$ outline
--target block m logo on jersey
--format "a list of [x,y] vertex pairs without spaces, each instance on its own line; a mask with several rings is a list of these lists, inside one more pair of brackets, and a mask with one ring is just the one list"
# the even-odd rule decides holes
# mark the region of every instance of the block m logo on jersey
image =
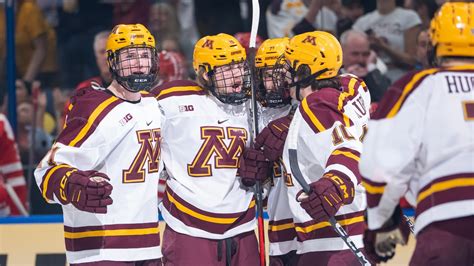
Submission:
[[131,165],[127,170],[123,170],[123,183],[137,183],[145,181],[145,177],[144,166],[145,162],[148,162],[148,173],[153,173],[159,171],[159,163],[161,150],[160,147],[161,132],[160,129],[150,129],[146,130],[142,130],[136,132],[137,137],[140,148],[133,161]]
[[[243,128],[239,128],[229,127],[225,129],[221,127],[201,127],[201,137],[204,141],[197,154],[194,158],[191,164],[188,164],[188,175],[196,177],[201,177],[212,176],[212,167],[209,161],[212,155],[214,155],[214,168],[218,169],[221,168],[237,168],[239,163],[239,158],[244,148],[247,137],[247,131]],[[227,146],[224,141],[226,139],[230,142]]]

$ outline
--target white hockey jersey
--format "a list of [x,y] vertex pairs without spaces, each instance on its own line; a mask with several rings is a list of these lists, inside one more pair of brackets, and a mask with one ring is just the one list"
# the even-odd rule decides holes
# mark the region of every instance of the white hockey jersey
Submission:
[[242,187],[237,172],[241,153],[249,141],[248,103],[237,106],[223,104],[214,97],[207,95],[206,91],[193,82],[189,81],[174,81],[165,84],[161,87],[156,89],[158,102],[164,117],[162,128],[162,157],[169,177],[163,201],[160,207],[162,215],[168,226],[182,234],[209,239],[224,239],[255,229],[255,201],[253,197],[253,192]]
[[400,198],[404,195],[411,205],[416,206],[415,235],[425,227],[434,222],[474,215],[474,65],[440,68],[435,68],[407,74],[401,79],[386,93],[369,125],[369,131],[364,141],[364,152],[361,157],[360,168],[367,189],[368,205],[368,229],[379,229],[391,216]]
[[[283,255],[293,250],[296,250],[296,234],[286,192],[281,190],[285,185],[285,181],[282,177],[282,172],[281,168],[285,166],[280,161],[274,163],[272,180],[264,185],[265,193],[267,195],[267,211],[269,218],[268,230],[269,246],[269,256],[276,256]],[[280,108],[268,108],[259,106],[259,127],[260,131],[272,121],[289,114],[292,107],[292,105],[288,105]]]
[[60,181],[63,177],[75,169],[84,170],[94,170],[107,174],[113,187],[111,197],[114,203],[108,206],[107,214],[96,214],[78,210],[71,204],[63,205],[66,254],[69,263],[81,263],[108,260],[109,261],[138,261],[152,259],[161,257],[157,204],[158,182],[158,175],[161,168],[160,157],[160,131],[161,117],[155,97],[144,95],[139,102],[129,102],[118,98],[104,89],[100,90],[89,88],[80,91],[71,98],[72,107],[67,117],[65,127],[50,151],[40,163],[35,172],[36,181],[44,198],[51,203],[61,203],[53,193],[52,184]]
[[[336,214],[335,218],[351,237],[357,247],[363,247],[362,236],[364,229],[364,222],[363,213],[366,207],[365,191],[360,183],[361,179],[358,169],[358,163],[362,145],[360,140],[363,136],[366,124],[369,118],[370,95],[363,81],[351,75],[340,76],[342,86],[340,91],[330,88],[324,88],[314,92],[303,99],[291,123],[283,154],[284,170],[283,174],[285,186],[281,189],[286,192],[297,236],[297,254],[321,251],[335,251],[349,249],[344,242],[333,229],[328,222],[315,223],[296,200],[296,195],[302,188],[293,175],[291,167],[289,149],[297,149],[297,163],[305,180],[308,184],[321,178],[324,174],[332,173],[354,184],[355,191],[352,203],[342,206]],[[287,225],[280,227],[290,226],[289,222]]]

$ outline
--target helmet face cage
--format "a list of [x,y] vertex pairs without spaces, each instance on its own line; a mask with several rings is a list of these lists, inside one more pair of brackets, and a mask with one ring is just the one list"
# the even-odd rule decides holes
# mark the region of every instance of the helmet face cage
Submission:
[[273,77],[274,73],[274,67],[264,67],[258,69],[258,82],[257,99],[264,107],[275,108],[283,107],[291,102],[291,99],[289,91],[289,87],[282,87],[278,86]]
[[272,76],[273,84],[278,88],[285,88],[288,90],[296,85],[294,81],[296,72],[294,70],[287,59],[286,59],[284,55],[281,55],[277,60],[274,67],[273,66]]
[[240,105],[249,99],[251,87],[250,79],[250,70],[246,61],[240,61],[220,66],[216,66],[213,70],[208,73],[212,81],[212,85],[210,89],[211,93],[222,102],[225,103],[235,105]]
[[132,92],[136,92],[144,90],[148,91],[152,89],[156,82],[159,68],[159,61],[156,49],[145,45],[132,45],[118,50],[114,53],[110,52],[108,56],[109,63],[114,79],[127,90]]

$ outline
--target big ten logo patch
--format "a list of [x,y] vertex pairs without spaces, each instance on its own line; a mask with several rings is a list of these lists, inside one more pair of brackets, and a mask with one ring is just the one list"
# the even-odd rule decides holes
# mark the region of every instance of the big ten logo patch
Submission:
[[123,118],[119,120],[119,122],[122,126],[124,125],[132,119],[133,119],[133,117],[129,112],[128,114],[123,117]]
[[194,111],[194,106],[192,105],[179,105],[179,112],[187,112]]

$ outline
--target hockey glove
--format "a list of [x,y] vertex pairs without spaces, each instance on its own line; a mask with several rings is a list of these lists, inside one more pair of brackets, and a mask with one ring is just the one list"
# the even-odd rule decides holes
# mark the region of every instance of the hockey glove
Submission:
[[334,174],[329,172],[317,181],[310,184],[311,190],[310,194],[305,197],[302,189],[296,196],[302,208],[317,222],[327,221],[336,214],[340,207],[345,204],[349,204],[353,201],[354,195],[354,188],[352,182],[349,180],[345,180]]
[[265,157],[262,151],[251,148],[246,148],[243,153],[241,157],[239,171],[240,176],[243,184],[248,187],[251,187],[255,185],[256,181],[260,181],[262,182],[269,177],[269,171],[270,163]]
[[271,122],[260,132],[256,138],[255,143],[255,148],[263,150],[265,157],[271,161],[275,161],[282,156],[284,146],[285,142],[288,132],[291,121],[291,116],[286,116],[275,120]]
[[70,203],[78,209],[84,211],[94,213],[107,213],[107,206],[113,203],[112,198],[110,197],[113,187],[108,181],[110,180],[106,174],[91,170],[87,171],[83,171],[77,170],[68,175],[67,173],[61,180],[59,188],[55,192],[56,195],[64,205]]
[[403,215],[400,206],[397,206],[391,218],[378,230],[366,230],[363,239],[365,249],[367,254],[371,260],[377,263],[386,262],[395,255],[396,244],[400,244],[404,245],[408,243],[408,239],[410,232],[410,230],[406,222],[401,221]]

